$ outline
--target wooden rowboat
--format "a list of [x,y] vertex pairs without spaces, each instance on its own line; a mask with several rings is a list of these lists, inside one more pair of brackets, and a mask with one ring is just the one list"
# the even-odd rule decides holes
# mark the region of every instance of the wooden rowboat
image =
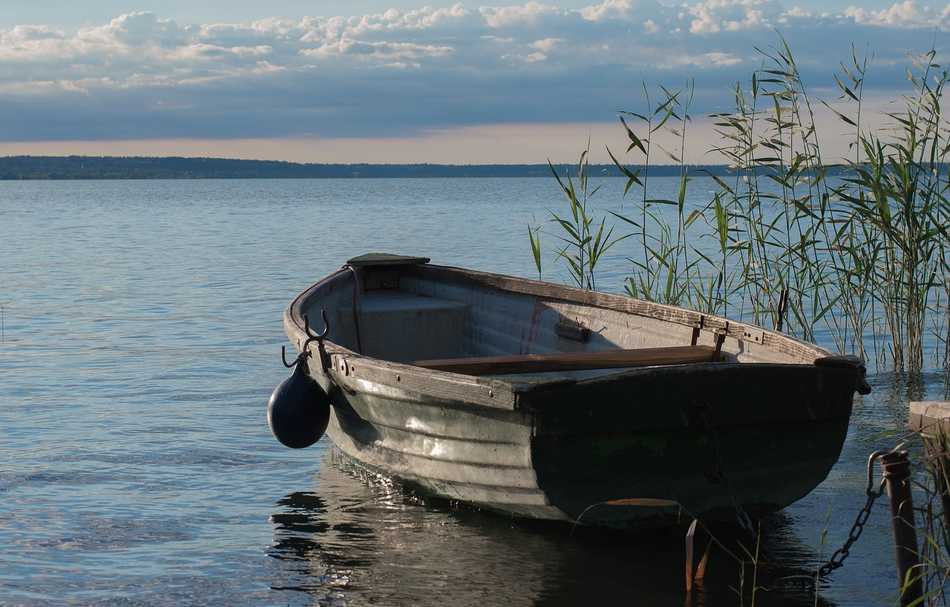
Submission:
[[[865,391],[864,366],[854,357],[842,357],[776,332],[676,307],[512,277],[428,264],[428,259],[373,254],[359,257],[298,295],[283,315],[286,332],[299,351],[306,348],[308,372],[333,402],[327,433],[340,451],[366,467],[397,478],[423,492],[518,516],[608,525],[651,526],[686,517],[726,520],[764,515],[793,503],[819,485],[837,460],[848,428],[854,391]],[[323,340],[308,339],[307,318],[317,325],[323,313],[330,330]]]

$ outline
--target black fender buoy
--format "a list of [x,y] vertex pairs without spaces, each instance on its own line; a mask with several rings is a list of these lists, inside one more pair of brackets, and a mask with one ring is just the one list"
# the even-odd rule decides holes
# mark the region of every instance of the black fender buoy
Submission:
[[325,432],[329,421],[331,402],[329,396],[306,372],[306,360],[297,360],[292,375],[277,386],[269,399],[267,410],[268,424],[274,436],[285,446],[296,449],[308,447],[317,442]]

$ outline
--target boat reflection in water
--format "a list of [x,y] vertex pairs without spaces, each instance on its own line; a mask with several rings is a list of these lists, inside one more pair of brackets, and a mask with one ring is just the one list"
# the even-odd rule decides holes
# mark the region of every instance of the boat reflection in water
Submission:
[[[269,554],[279,562],[271,588],[282,593],[280,603],[334,605],[565,605],[602,604],[608,601],[647,605],[684,605],[682,529],[633,534],[585,528],[556,523],[529,522],[455,506],[445,501],[419,500],[388,479],[364,471],[334,449],[323,461],[314,493],[292,493],[278,501],[273,515],[274,543]],[[818,557],[798,542],[782,514],[767,518],[761,549],[763,560],[773,557],[782,567],[764,565],[758,569],[758,585],[770,588],[757,594],[755,605],[816,605],[808,578]],[[740,605],[735,589],[739,584],[739,567],[721,551],[714,553],[705,585],[686,605]],[[744,586],[751,591],[753,570],[748,567]]]

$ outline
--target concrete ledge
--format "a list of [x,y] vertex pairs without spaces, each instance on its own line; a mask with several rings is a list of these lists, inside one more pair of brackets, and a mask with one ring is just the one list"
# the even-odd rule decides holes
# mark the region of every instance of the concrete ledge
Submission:
[[939,434],[950,435],[950,401],[915,401],[910,403],[910,410],[908,422],[909,429],[919,432],[929,437],[934,437]]

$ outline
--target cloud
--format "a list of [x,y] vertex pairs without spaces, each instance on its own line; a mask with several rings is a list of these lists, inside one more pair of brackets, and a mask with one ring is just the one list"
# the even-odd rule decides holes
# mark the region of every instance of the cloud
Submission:
[[448,55],[453,51],[452,47],[446,46],[425,45],[406,42],[363,42],[346,38],[342,38],[337,42],[325,45],[315,49],[303,49],[299,52],[306,57],[325,57],[335,55],[351,55],[364,56],[387,61],[401,61],[409,59],[420,59],[426,57],[436,57]]
[[549,53],[554,50],[555,47],[563,41],[561,38],[544,38],[533,42],[531,46],[541,52],[545,53]]
[[611,18],[624,18],[628,16],[633,6],[630,0],[604,0],[601,4],[585,7],[580,10],[580,14],[585,20],[592,21],[600,21]]
[[670,68],[674,67],[687,66],[706,68],[710,68],[734,66],[740,64],[743,60],[739,57],[730,53],[713,52],[696,55],[690,55],[686,54],[676,55],[666,62],[666,66]]
[[0,139],[103,139],[165,137],[343,137],[371,133],[375,136],[406,136],[428,130],[483,124],[606,120],[614,110],[637,105],[641,80],[675,84],[696,77],[696,111],[716,110],[729,103],[728,85],[746,78],[762,61],[753,48],[777,44],[776,28],[791,42],[803,73],[820,87],[829,83],[835,59],[848,57],[851,43],[874,52],[873,81],[881,89],[903,86],[907,53],[926,50],[927,39],[946,45],[947,37],[933,37],[933,31],[950,31],[950,4],[930,6],[907,0],[876,10],[852,7],[842,11],[814,13],[773,0],[604,0],[576,9],[534,0],[497,7],[455,6],[384,11],[364,15],[265,19],[241,23],[183,23],[151,12],[130,12],[98,25],[66,30],[47,25],[21,25],[0,31],[0,111],[5,123]]
[[152,46],[164,48],[174,48],[187,42],[189,38],[187,31],[178,27],[173,20],[161,18],[151,12],[133,12],[115,18],[106,26],[81,30],[79,35],[82,39],[108,46],[113,45],[120,45],[126,48],[135,47]]
[[525,4],[500,7],[485,7],[480,9],[480,13],[484,19],[485,24],[491,28],[504,28],[525,25],[535,25],[545,16],[555,16],[562,12],[556,6],[542,4],[531,0]]
[[695,4],[686,6],[686,12],[691,18],[688,31],[695,34],[703,34],[758,29],[769,26],[770,21],[782,13],[781,5],[771,0],[706,0]]
[[906,0],[894,4],[888,8],[875,11],[853,6],[847,8],[844,12],[846,16],[850,17],[858,24],[882,27],[905,28],[929,28],[940,29],[945,31],[950,30],[950,3],[941,9],[920,6],[913,0]]

